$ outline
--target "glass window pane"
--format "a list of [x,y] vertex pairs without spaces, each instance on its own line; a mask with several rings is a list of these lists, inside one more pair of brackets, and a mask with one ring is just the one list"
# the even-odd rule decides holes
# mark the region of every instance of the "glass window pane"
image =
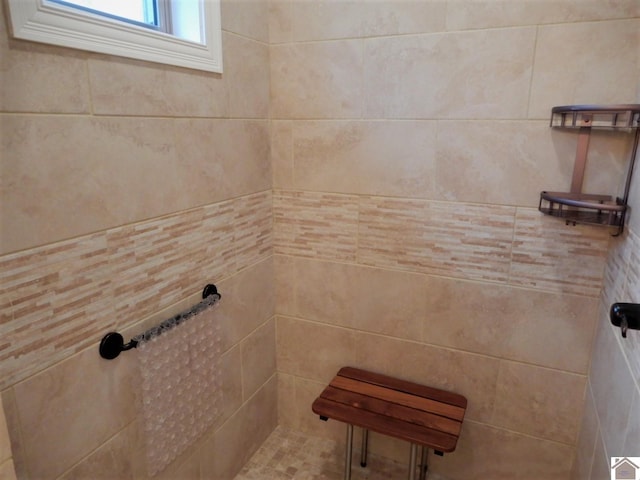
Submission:
[[98,13],[103,13],[146,24],[157,25],[155,10],[155,0],[53,0],[60,3],[92,10]]

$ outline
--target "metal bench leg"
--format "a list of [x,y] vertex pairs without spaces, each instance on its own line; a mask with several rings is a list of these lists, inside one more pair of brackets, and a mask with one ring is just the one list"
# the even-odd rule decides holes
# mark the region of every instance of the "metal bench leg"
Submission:
[[362,436],[361,460],[360,464],[362,468],[366,467],[367,463],[368,445],[368,436],[369,432],[368,429],[363,429]]
[[347,433],[346,444],[345,459],[344,476],[344,480],[351,480],[351,464],[352,452],[353,430],[353,425],[347,423]]
[[415,480],[415,473],[417,461],[417,450],[418,446],[417,445],[412,443],[411,445],[410,452],[410,460],[409,467],[408,480]]
[[421,454],[420,473],[419,480],[425,480],[428,468],[428,447],[422,445],[421,450]]

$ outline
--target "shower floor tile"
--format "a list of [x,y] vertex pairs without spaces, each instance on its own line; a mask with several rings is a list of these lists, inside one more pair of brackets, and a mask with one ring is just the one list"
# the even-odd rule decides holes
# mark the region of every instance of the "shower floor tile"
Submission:
[[[277,427],[235,478],[235,480],[342,480],[344,464],[344,447],[331,440],[310,435],[280,427]],[[354,453],[352,468],[352,480],[379,480],[402,479],[407,477],[407,465],[394,462],[369,454],[367,469],[359,466],[359,452],[357,458]]]

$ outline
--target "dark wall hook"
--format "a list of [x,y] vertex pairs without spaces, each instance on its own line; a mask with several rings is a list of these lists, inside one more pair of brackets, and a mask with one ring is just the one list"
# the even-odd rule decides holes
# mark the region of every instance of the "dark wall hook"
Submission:
[[623,338],[627,338],[627,332],[629,329],[640,330],[640,304],[630,303],[615,303],[611,306],[610,313],[610,320],[613,325],[621,328],[621,333]]

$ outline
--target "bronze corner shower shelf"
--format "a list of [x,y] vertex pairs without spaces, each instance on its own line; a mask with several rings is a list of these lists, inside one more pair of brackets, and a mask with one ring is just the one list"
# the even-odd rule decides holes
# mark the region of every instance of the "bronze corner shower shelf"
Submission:
[[[570,192],[555,192],[543,191],[540,195],[539,210],[545,214],[565,219],[567,224],[586,224],[616,228],[615,236],[623,232],[630,184],[640,136],[640,104],[622,104],[620,105],[578,105],[553,107],[550,122],[550,128],[579,129],[579,135]],[[617,197],[582,193],[582,186],[590,137],[593,128],[615,130],[636,131],[625,186],[623,197]]]

